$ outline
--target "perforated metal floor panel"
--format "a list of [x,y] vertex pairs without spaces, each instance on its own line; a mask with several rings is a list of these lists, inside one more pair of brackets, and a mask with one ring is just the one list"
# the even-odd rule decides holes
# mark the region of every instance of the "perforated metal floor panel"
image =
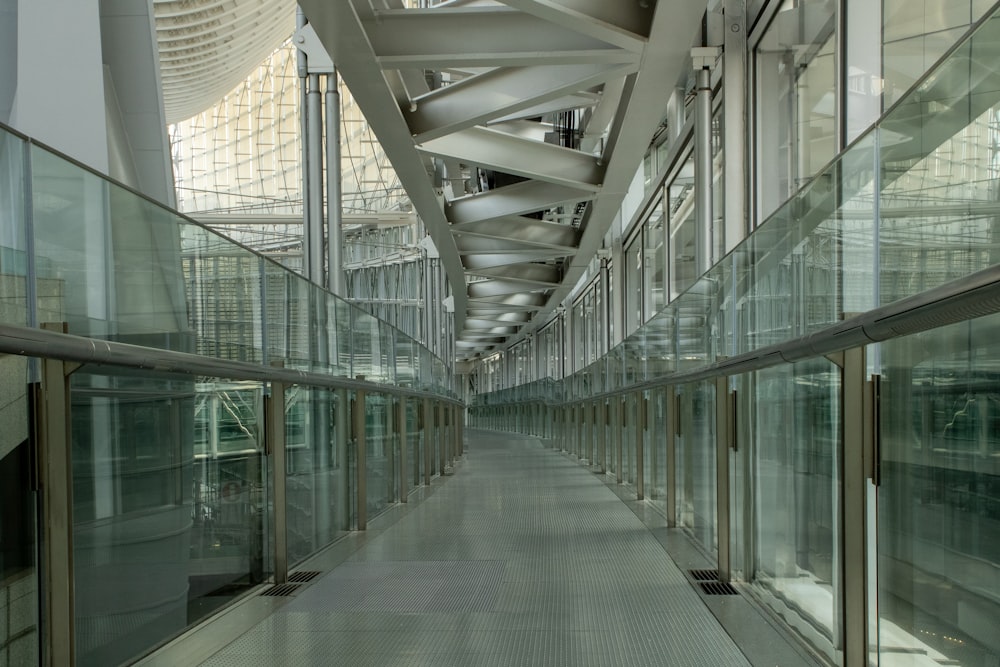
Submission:
[[431,667],[497,665],[555,666],[672,665],[736,666],[749,664],[654,537],[601,480],[555,451],[544,449],[537,440],[470,431],[466,461],[437,492],[338,567],[312,583],[270,617],[202,664],[208,666],[273,664]]

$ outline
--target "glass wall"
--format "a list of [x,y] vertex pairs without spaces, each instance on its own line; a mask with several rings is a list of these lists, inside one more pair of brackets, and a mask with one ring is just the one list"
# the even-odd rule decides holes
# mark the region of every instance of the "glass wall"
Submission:
[[716,428],[715,409],[715,386],[712,381],[679,386],[680,433],[676,442],[677,461],[678,525],[685,527],[708,552],[717,549],[717,483],[715,435]]
[[835,79],[836,33],[837,16],[832,4],[823,0],[784,0],[755,49],[755,76],[754,87],[757,103],[757,209],[760,221],[764,219],[830,160],[837,153],[836,136],[837,104]]
[[816,649],[837,663],[842,640],[836,619],[838,606],[840,512],[838,501],[841,483],[840,464],[840,368],[824,359],[773,367],[756,373],[749,423],[752,441],[754,468],[751,472],[755,489],[754,568],[752,579],[755,591],[792,627]]
[[269,574],[264,562],[268,503],[262,442],[262,386],[254,383],[219,383],[197,386],[189,379],[96,369],[74,373],[71,384],[76,645],[79,665],[119,664],[206,615],[263,580]]
[[[38,660],[38,593],[36,553],[37,494],[27,482],[33,477],[31,443],[29,439],[29,405],[27,388],[29,379],[29,360],[23,357],[0,355],[0,665],[35,664]],[[14,138],[0,133],[0,322],[24,326],[28,324],[34,307],[28,295],[28,231],[25,226],[24,205],[24,169],[25,146]],[[46,282],[37,285],[38,299],[48,302],[59,299],[58,286]]]
[[994,665],[1000,662],[1000,647],[995,624],[1000,615],[1000,416],[996,391],[1000,378],[1000,316],[994,315],[882,344],[881,475],[877,495],[878,649],[883,665],[901,653],[924,655],[940,664]]
[[343,391],[332,392],[293,385],[285,391],[285,427],[288,560],[294,565],[342,535],[349,529],[349,492],[351,483],[348,477],[346,423],[349,418]]

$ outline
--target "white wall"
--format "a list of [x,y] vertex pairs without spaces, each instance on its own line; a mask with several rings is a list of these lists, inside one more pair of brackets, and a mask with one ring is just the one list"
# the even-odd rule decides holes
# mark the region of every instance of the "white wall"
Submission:
[[107,172],[108,164],[104,89],[98,0],[20,0],[17,9],[17,80],[10,124],[20,131],[102,172]]

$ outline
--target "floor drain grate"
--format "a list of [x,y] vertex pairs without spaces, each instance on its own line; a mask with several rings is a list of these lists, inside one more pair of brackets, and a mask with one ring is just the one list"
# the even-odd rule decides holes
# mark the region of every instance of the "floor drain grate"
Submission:
[[718,581],[718,570],[714,569],[694,569],[689,571],[689,573],[694,580],[699,582],[706,581]]
[[291,573],[288,577],[288,581],[291,582],[303,583],[311,581],[323,573],[319,571],[298,571],[300,572]]
[[699,585],[704,593],[708,595],[739,595],[738,591],[732,584],[715,581],[714,582],[704,581],[700,581]]
[[301,587],[297,584],[287,584],[276,585],[261,593],[261,596],[290,596]]

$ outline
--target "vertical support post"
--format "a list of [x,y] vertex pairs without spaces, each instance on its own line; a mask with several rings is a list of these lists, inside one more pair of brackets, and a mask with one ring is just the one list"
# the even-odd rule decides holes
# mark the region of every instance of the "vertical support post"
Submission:
[[[273,481],[273,522],[272,529],[274,537],[274,580],[276,584],[286,583],[288,579],[287,540],[287,494],[286,483],[287,479],[285,437],[285,388],[282,382],[270,381],[270,394],[264,397],[265,419],[265,453],[270,459]],[[279,368],[283,366],[282,361],[274,361],[270,366]]]
[[695,156],[696,174],[695,183],[697,211],[696,275],[701,276],[711,268],[713,260],[714,229],[713,204],[712,115],[712,98],[711,71],[709,67],[699,67],[696,72]]
[[730,542],[730,507],[729,466],[730,420],[729,413],[731,406],[728,389],[729,381],[728,376],[716,377],[715,390],[716,440],[717,530],[717,545],[719,581],[724,582],[730,581],[731,575]]
[[333,71],[327,75],[326,100],[326,157],[327,223],[327,287],[333,293],[339,296],[345,296],[342,251],[342,193],[341,154],[340,150],[341,132],[340,100],[337,70],[335,66]]
[[679,433],[680,416],[679,411],[679,398],[673,386],[668,386],[665,391],[666,429],[666,445],[665,460],[666,482],[666,510],[668,527],[676,527],[677,513],[677,503],[676,438]]
[[303,255],[305,274],[310,281],[318,285],[323,285],[323,195],[322,172],[322,97],[320,91],[320,74],[310,74],[308,77],[309,89],[307,97],[307,166],[308,190],[306,194],[308,198],[308,214],[305,224],[305,236],[306,242]]
[[423,406],[424,420],[423,435],[425,463],[424,472],[424,484],[429,487],[432,474],[432,463],[433,459],[432,454],[433,440],[433,416],[431,403],[431,399],[425,397]]
[[839,613],[844,640],[844,663],[846,667],[865,667],[868,663],[868,614],[867,585],[868,577],[866,536],[867,532],[867,511],[866,507],[867,479],[865,448],[866,435],[865,382],[867,367],[865,348],[861,347],[844,351],[841,392],[844,438],[842,495],[841,499],[842,553],[840,573],[843,584],[843,603]]
[[647,401],[642,391],[636,392],[637,402],[637,426],[636,430],[637,436],[635,446],[636,478],[637,500],[643,500],[645,491],[644,486],[644,448],[647,426],[647,420],[648,412]]
[[[297,61],[296,66],[300,92],[299,99],[300,120],[301,168],[301,177],[303,212],[302,241],[302,275],[309,278],[308,262],[310,206],[309,149],[309,133],[308,74],[308,59],[306,53],[301,49],[297,49]],[[296,29],[302,29],[306,24],[305,15],[301,7],[297,7],[296,20]]]
[[726,26],[724,41],[723,78],[722,89],[724,93],[724,148],[725,152],[724,173],[725,198],[724,203],[724,251],[728,252],[744,239],[748,233],[747,216],[747,98],[746,89],[747,55],[746,0],[724,0],[724,19]]
[[607,403],[606,399],[600,399],[597,405],[598,422],[598,456],[599,472],[606,475],[607,467],[606,465],[607,461],[606,453],[608,424],[608,416]]
[[623,434],[625,403],[624,396],[619,396],[612,399],[611,406],[613,410],[613,440],[615,451],[614,453],[616,462],[616,482],[620,485],[623,481]]
[[446,429],[444,423],[444,408],[439,401],[435,401],[434,406],[434,421],[436,440],[438,444],[438,472],[440,476],[445,476],[446,460]]
[[[366,416],[366,394],[365,390],[357,389],[355,393],[355,398],[352,410],[352,418],[354,427],[355,441],[357,508],[357,522],[356,529],[360,531],[367,529],[367,467],[366,463],[367,451]],[[357,379],[365,379],[362,375]]]
[[406,503],[408,499],[409,486],[407,477],[409,473],[408,466],[408,437],[406,417],[407,396],[401,396],[397,399],[396,406],[396,419],[399,447],[400,447],[399,460],[399,502]]
[[[70,424],[70,398],[67,363],[57,360],[44,358],[41,362],[41,381],[37,399],[38,457],[37,461],[41,511],[41,578],[43,593],[41,614],[43,619],[41,643],[42,664],[52,667],[75,664],[75,620],[73,536],[72,474]],[[44,329],[65,331],[63,326],[46,324]]]
[[459,428],[459,455],[464,457],[465,448],[464,444],[465,442],[464,438],[465,424],[465,410],[464,406],[459,406],[459,418],[458,422]]

